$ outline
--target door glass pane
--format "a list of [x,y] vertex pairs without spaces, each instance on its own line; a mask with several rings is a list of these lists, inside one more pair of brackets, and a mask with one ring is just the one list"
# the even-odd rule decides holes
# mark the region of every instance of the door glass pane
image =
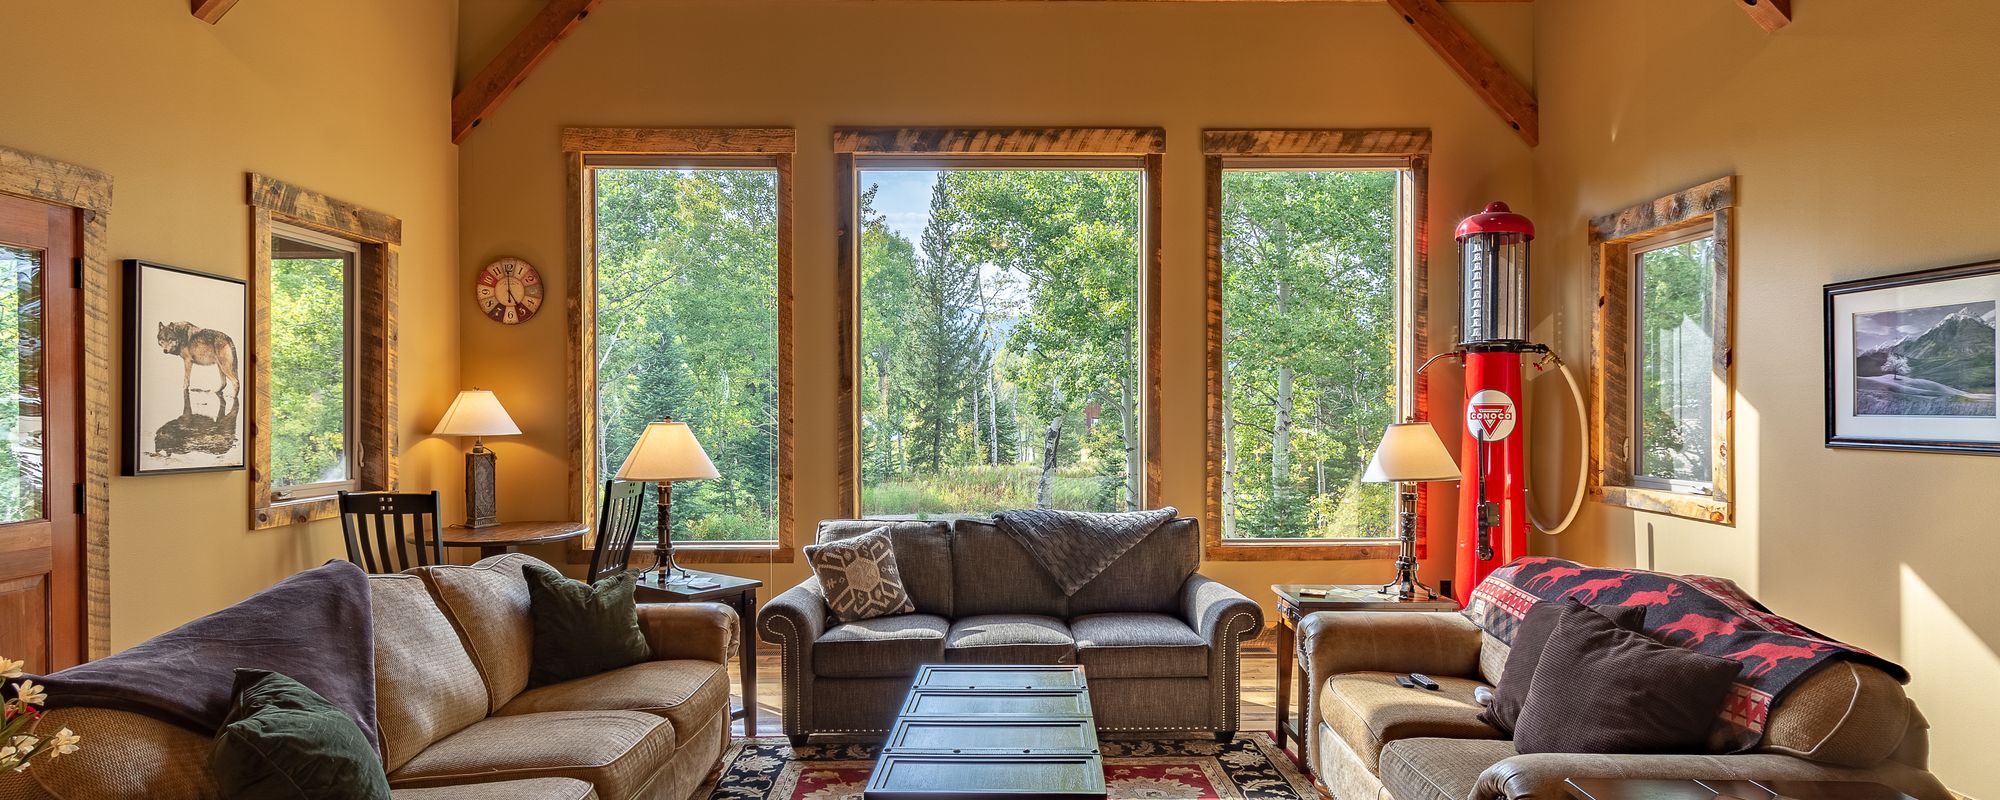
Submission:
[[13,334],[13,345],[0,348],[0,434],[8,449],[8,457],[0,461],[0,524],[44,518],[44,461],[42,435],[42,317],[41,298],[42,254],[38,251],[0,245],[0,326]]
[[321,244],[274,235],[272,264],[270,372],[272,486],[294,487],[343,481],[350,477],[346,443],[348,378],[346,350],[348,313],[345,279],[354,254]]
[[1136,509],[1141,501],[1138,289],[1144,176],[1138,169],[868,169],[860,173],[861,513],[872,518],[986,515],[1003,509],[1034,507],[1113,512]]
[[1711,481],[1711,379],[1713,352],[1711,315],[1714,274],[1712,263],[1713,237],[1704,237],[1642,253],[1638,258],[1639,299],[1637,356],[1642,370],[1637,417],[1639,435],[1638,474],[1643,477],[1703,483]]

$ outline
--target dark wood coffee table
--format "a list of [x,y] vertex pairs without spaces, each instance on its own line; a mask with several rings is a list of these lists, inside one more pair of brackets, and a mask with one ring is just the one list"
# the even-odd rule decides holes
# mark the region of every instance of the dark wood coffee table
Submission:
[[868,800],[933,800],[949,797],[1036,798],[1107,798],[1103,766],[1082,666],[925,665],[919,669],[862,796]]

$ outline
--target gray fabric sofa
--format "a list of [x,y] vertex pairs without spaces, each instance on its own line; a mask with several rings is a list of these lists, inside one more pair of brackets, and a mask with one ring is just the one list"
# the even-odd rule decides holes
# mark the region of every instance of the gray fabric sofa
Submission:
[[828,520],[819,524],[820,543],[855,536],[886,526],[915,612],[842,625],[831,620],[817,578],[811,578],[772,599],[757,616],[760,638],[780,646],[784,732],[797,744],[813,733],[870,733],[887,731],[919,665],[936,663],[1081,664],[1086,667],[1095,717],[1101,731],[1213,731],[1223,738],[1239,728],[1239,644],[1262,629],[1262,610],[1241,593],[1198,574],[1201,549],[1198,522],[1180,517],[1163,525],[1068,597],[1022,547],[988,520],[926,521]]

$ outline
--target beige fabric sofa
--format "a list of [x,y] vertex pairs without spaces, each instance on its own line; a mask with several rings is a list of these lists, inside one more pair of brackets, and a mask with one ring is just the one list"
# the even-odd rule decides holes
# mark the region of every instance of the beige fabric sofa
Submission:
[[[1575,777],[1812,780],[1860,780],[1884,783],[1920,800],[1954,800],[1927,768],[1927,724],[1893,678],[1870,666],[1839,662],[1810,675],[1768,714],[1765,740],[1756,752],[1733,755],[1628,755],[1516,754],[1513,743],[1477,719],[1476,687],[1497,683],[1509,648],[1457,612],[1408,613],[1318,612],[1300,621],[1299,655],[1308,675],[1307,751],[1317,779],[1339,800],[1564,800],[1563,780]],[[1438,692],[1407,689],[1394,683],[1396,673],[1428,673],[1443,686]]]
[[[508,554],[467,566],[440,566],[369,577],[373,607],[378,714],[385,763],[396,800],[475,800],[506,797],[528,800],[684,799],[718,764],[730,736],[729,680],[725,665],[740,629],[734,610],[718,604],[641,605],[639,618],[654,660],[570,682],[527,690],[533,636],[523,555]],[[142,715],[115,710],[82,708],[51,711],[43,726],[67,726],[85,736],[83,750],[0,778],[0,800],[148,798],[155,800],[206,800],[220,795],[207,766],[211,738]]]

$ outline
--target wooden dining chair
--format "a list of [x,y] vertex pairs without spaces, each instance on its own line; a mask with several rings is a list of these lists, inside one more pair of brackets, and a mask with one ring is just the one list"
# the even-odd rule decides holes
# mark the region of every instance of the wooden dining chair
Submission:
[[646,483],[613,479],[606,482],[596,541],[587,578],[591,582],[621,573],[627,569],[641,520]]
[[[438,493],[401,493],[379,492],[353,493],[342,491],[337,497],[349,560],[370,573],[395,573],[414,567],[445,563],[442,543]],[[411,554],[414,543],[414,561]]]

